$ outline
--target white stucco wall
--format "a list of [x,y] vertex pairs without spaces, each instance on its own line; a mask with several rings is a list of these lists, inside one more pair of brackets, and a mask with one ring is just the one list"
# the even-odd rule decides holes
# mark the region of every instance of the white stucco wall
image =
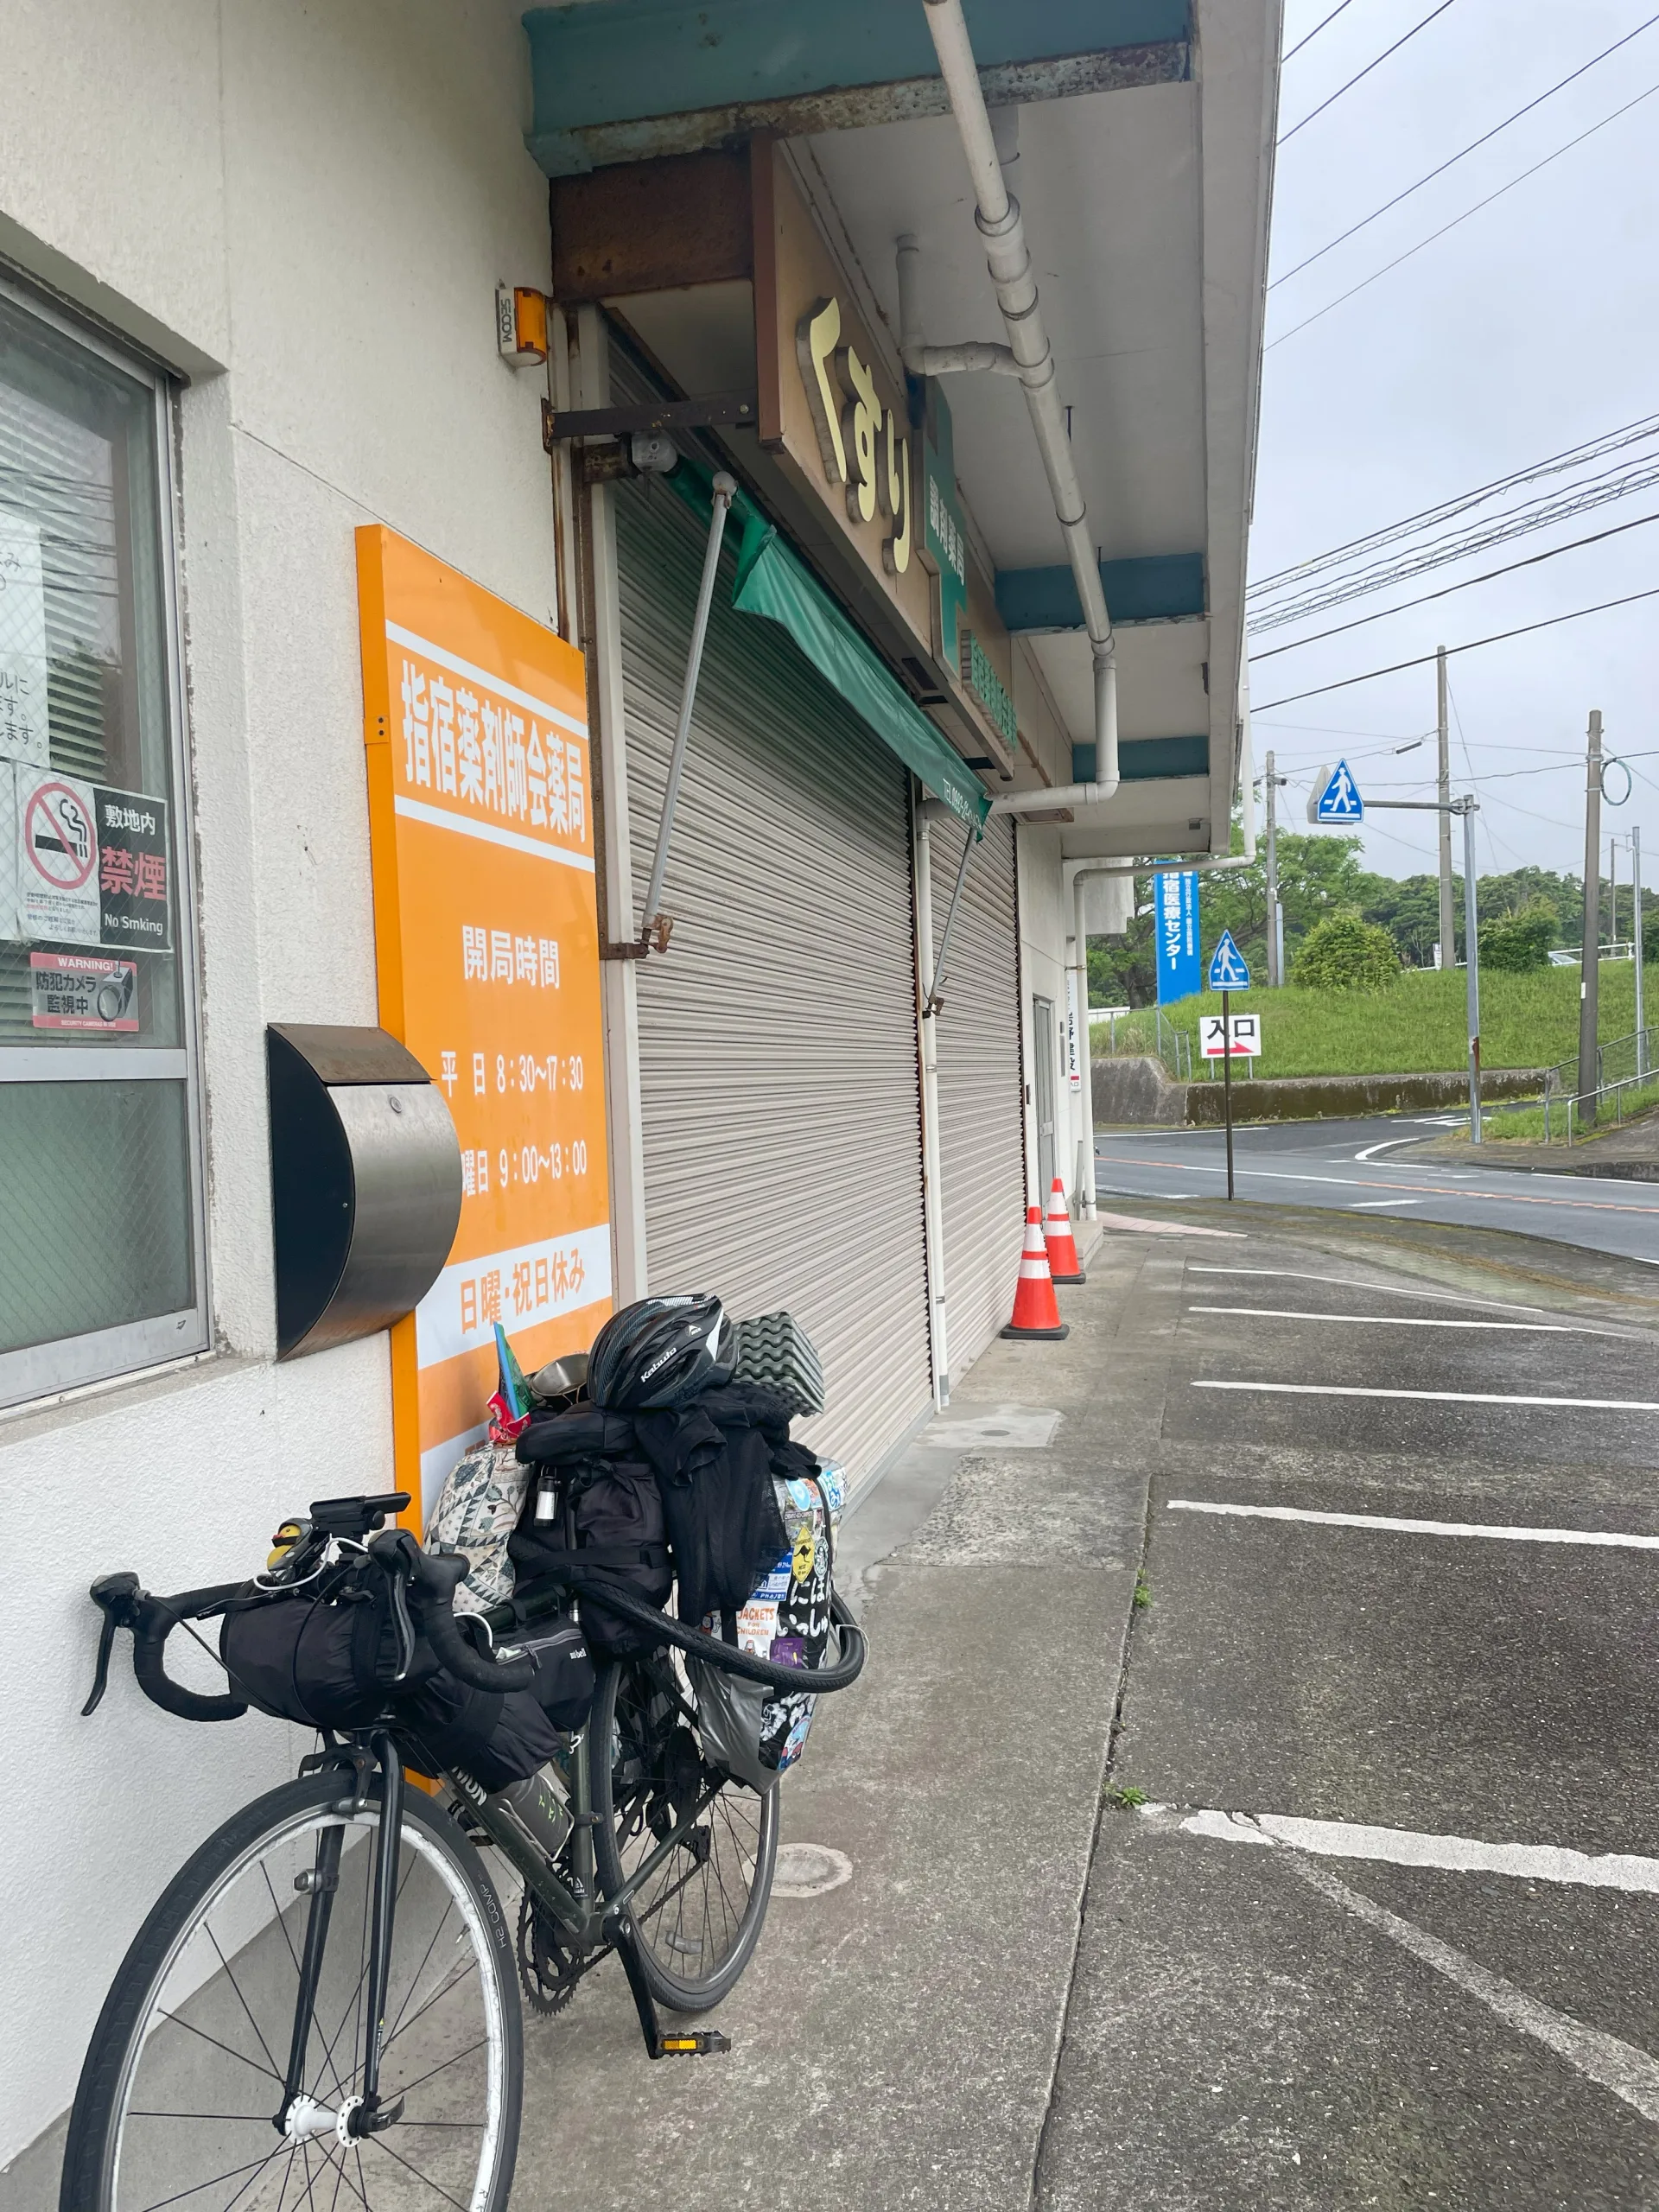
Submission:
[[[13,1538],[0,1558],[0,1675],[8,1684],[3,1745],[16,1788],[0,1813],[0,1915],[8,1974],[0,2020],[0,2167],[44,2130],[70,2100],[87,2036],[118,1955],[185,1854],[239,1802],[291,1769],[289,1731],[254,1719],[194,1729],[147,1705],[119,1668],[103,1709],[79,1720],[97,1639],[86,1584],[120,1566],[161,1589],[232,1577],[259,1564],[278,1517],[315,1496],[385,1486],[391,1449],[384,1338],[275,1368],[263,1035],[268,1020],[372,1021],[376,1012],[353,537],[356,524],[383,520],[543,620],[556,614],[554,529],[535,374],[508,370],[494,352],[494,283],[547,280],[546,184],[521,145],[530,94],[518,6],[505,0],[9,0],[3,13],[9,120],[0,140],[0,257],[98,313],[192,378],[180,402],[181,534],[200,897],[215,1355],[189,1369],[94,1389],[56,1407],[0,1414],[0,1482],[13,1503]],[[11,2212],[27,2159],[0,2193]]]
[[1057,1044],[1055,1166],[1070,1198],[1073,1193],[1081,1113],[1065,1081],[1065,969],[1071,917],[1064,880],[1060,830],[1053,826],[1022,823],[1019,831],[1019,919],[1022,989],[1022,1052],[1026,1101],[1028,1202],[1046,1207],[1049,1193],[1040,1184],[1035,1105],[1033,997],[1046,997],[1053,1002]]

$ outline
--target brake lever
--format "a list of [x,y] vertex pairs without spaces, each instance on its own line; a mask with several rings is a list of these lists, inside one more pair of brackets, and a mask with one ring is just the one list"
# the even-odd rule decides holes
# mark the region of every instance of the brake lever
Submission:
[[118,1626],[135,1627],[136,1600],[142,1593],[137,1575],[129,1571],[104,1577],[92,1586],[89,1593],[103,1615],[92,1692],[81,1709],[81,1717],[88,1717],[95,1712],[106,1693],[110,1662]]
[[415,1540],[409,1531],[398,1529],[372,1538],[366,1549],[386,1575],[397,1651],[397,1664],[389,1679],[394,1684],[404,1681],[416,1656],[416,1637],[407,1602],[406,1587],[413,1571]]

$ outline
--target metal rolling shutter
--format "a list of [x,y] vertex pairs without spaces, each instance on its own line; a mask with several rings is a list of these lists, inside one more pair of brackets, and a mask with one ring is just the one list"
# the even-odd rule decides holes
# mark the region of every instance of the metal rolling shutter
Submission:
[[[937,1041],[948,1357],[953,1385],[1009,1316],[1022,1236],[1026,1200],[1014,828],[1007,817],[992,817],[969,868],[949,948]],[[936,939],[943,931],[961,851],[955,825],[931,835],[932,908]]]
[[[717,585],[663,900],[675,924],[671,952],[640,966],[638,986],[649,1277],[652,1289],[714,1288],[739,1315],[787,1306],[804,1323],[823,1357],[830,1389],[827,1414],[802,1433],[861,1483],[930,1403],[907,791],[905,772],[772,624],[732,612],[730,552]],[[665,486],[627,485],[615,492],[628,775],[636,885],[649,875],[702,552],[703,537]]]

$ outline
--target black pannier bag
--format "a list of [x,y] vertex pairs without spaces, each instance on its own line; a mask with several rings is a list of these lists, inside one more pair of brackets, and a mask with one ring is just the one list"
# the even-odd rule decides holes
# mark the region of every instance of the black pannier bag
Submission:
[[[674,1581],[661,1496],[649,1465],[636,1457],[632,1421],[584,1404],[561,1414],[534,1420],[518,1443],[519,1458],[538,1470],[518,1529],[508,1543],[516,1598],[524,1599],[568,1583],[575,1573],[626,1590],[641,1601],[660,1609]],[[589,1597],[583,1603],[582,1623],[595,1653],[617,1656],[651,1647],[650,1634],[605,1610],[601,1601]],[[574,1526],[575,1548],[567,1542],[566,1504]]]
[[441,1671],[419,1691],[398,1701],[398,1717],[428,1755],[427,1771],[459,1767],[488,1792],[493,1793],[536,1772],[563,1748],[559,1730],[531,1689],[499,1694],[476,1689]]

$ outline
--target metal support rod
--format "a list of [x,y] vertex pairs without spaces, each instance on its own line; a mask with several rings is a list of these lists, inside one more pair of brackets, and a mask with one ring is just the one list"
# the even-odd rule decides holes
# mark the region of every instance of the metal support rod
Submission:
[[969,859],[979,836],[971,823],[968,828],[944,928],[940,938],[923,1011],[924,1018],[931,1018],[936,1014],[940,1001],[939,990],[946,970],[946,961],[950,937],[963,889]]
[[1578,1090],[1581,1099],[1580,1119],[1592,1127],[1596,1117],[1594,1093],[1598,1084],[1596,1058],[1599,1021],[1599,821],[1602,719],[1599,710],[1592,710],[1589,717],[1587,738],[1585,834],[1585,855]]
[[677,808],[726,519],[737,487],[734,479],[723,470],[714,476],[712,486],[713,503],[709,536],[696,603],[678,717],[670,762],[654,857],[645,905],[641,937],[648,936],[658,921],[668,853]]
[[1228,1200],[1234,1200],[1235,1188],[1231,1077],[1230,992],[1224,989],[1223,993],[1224,1118]]
[[1477,892],[1474,827],[1477,803],[1471,795],[1463,801],[1465,959],[1471,1123],[1470,1140],[1474,1146],[1482,1143],[1481,1065]]
[[1077,1113],[1077,1142],[1078,1163],[1072,1192],[1081,1220],[1094,1220],[1096,1209],[1092,1086],[1092,1035],[1089,1008],[1089,972],[1084,872],[1080,870],[1073,878],[1074,988],[1080,1033],[1078,1041],[1081,1081]]

